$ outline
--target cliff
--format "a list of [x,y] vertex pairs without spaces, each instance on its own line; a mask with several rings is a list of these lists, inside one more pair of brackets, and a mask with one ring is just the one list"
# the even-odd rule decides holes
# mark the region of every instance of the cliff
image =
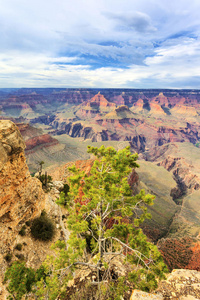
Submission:
[[19,131],[15,124],[8,120],[0,121],[0,196],[0,237],[1,235],[0,244],[0,265],[2,272],[5,268],[5,261],[3,258],[7,253],[13,250],[15,240],[22,226],[25,222],[38,216],[43,208],[45,195],[41,187],[40,181],[36,178],[32,178],[27,167],[24,152],[25,144]]

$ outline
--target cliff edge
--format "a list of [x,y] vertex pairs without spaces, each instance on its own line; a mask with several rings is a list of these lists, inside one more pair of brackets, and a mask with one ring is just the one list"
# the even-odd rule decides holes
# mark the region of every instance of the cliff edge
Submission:
[[45,196],[39,180],[35,178],[32,178],[27,167],[24,152],[25,144],[19,131],[15,124],[8,120],[2,120],[0,123],[0,238],[0,267],[3,272],[6,264],[4,258],[8,252],[13,250],[15,240],[18,235],[21,228],[26,221],[34,218],[39,215],[42,209],[43,209]]

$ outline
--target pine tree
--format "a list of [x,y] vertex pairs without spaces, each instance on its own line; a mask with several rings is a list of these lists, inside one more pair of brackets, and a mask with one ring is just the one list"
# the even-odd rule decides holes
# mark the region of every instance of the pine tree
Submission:
[[67,249],[60,243],[56,245],[61,248],[60,253],[60,260],[57,260],[58,266],[63,272],[70,269],[74,271],[76,267],[84,266],[93,269],[96,274],[96,283],[99,289],[99,300],[102,296],[101,289],[104,283],[110,281],[110,286],[112,286],[111,273],[107,259],[107,255],[122,257],[135,266],[128,276],[128,280],[132,282],[132,287],[136,287],[148,291],[154,289],[157,285],[157,280],[163,278],[167,269],[156,246],[149,242],[139,227],[144,220],[151,217],[147,210],[147,205],[152,205],[155,197],[142,191],[134,197],[133,192],[130,188],[128,181],[128,176],[133,168],[137,168],[137,154],[131,154],[129,147],[117,152],[113,147],[106,148],[102,146],[99,148],[89,146],[87,151],[97,157],[88,175],[74,167],[69,168],[73,175],[69,179],[69,192],[66,198],[63,193],[60,199],[60,203],[64,203],[69,212],[68,227],[71,231]]
[[10,294],[9,299],[14,299],[18,300],[22,299],[24,295],[25,295],[27,299],[28,295],[32,290],[32,288],[36,281],[36,275],[35,271],[31,268],[27,268],[25,265],[25,262],[23,262],[15,261],[11,266],[6,272],[5,274],[4,283],[9,282],[7,286],[7,289]]
[[[139,226],[147,218],[151,217],[147,210],[147,205],[152,205],[155,197],[142,191],[134,196],[128,182],[128,177],[132,169],[138,167],[137,161],[137,154],[131,154],[129,147],[118,151],[111,147],[107,148],[101,146],[100,148],[88,147],[88,152],[96,157],[89,174],[74,167],[69,168],[72,173],[68,181],[69,189],[66,193],[62,193],[58,203],[64,205],[68,212],[67,226],[71,233],[66,245],[64,241],[57,241],[53,247],[57,254],[53,257],[48,257],[42,267],[42,274],[38,283],[36,291],[37,299],[46,299],[50,300],[61,299],[107,299],[113,299],[118,300],[123,294],[124,300],[127,291],[135,288],[150,291],[156,288],[158,280],[163,278],[167,269],[156,246],[149,242]],[[83,290],[74,291],[71,295],[67,294],[69,280],[73,279],[76,269],[91,270],[93,280],[83,283]],[[127,272],[123,277],[119,277],[117,272],[112,267],[112,260],[117,259],[122,261],[127,268]]]

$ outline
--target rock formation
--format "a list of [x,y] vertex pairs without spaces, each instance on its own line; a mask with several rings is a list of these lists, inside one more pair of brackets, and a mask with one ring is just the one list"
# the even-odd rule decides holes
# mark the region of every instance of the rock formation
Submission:
[[0,265],[2,268],[3,258],[7,253],[13,249],[15,239],[24,223],[29,220],[39,215],[44,206],[44,193],[41,187],[40,181],[36,178],[32,178],[27,167],[24,152],[25,144],[19,131],[16,125],[10,121],[6,120],[0,122],[0,196],[0,237],[1,235],[0,244]]
[[[72,137],[79,138],[89,139],[93,142],[99,142],[108,140],[121,141],[130,141],[132,147],[137,151],[142,152],[155,146],[159,146],[171,142],[189,142],[195,144],[199,142],[200,120],[200,92],[192,90],[140,90],[104,89],[100,92],[96,89],[21,89],[0,98],[0,105],[3,115],[17,116],[22,115],[30,122],[35,123],[42,123],[49,126],[48,131],[50,134],[57,135],[66,134]],[[48,146],[45,142],[44,147]]]
[[179,299],[180,300],[200,300],[200,272],[192,270],[175,269],[168,275],[166,280],[160,282],[158,289],[154,292],[149,294],[141,291],[134,290],[130,299],[131,300],[139,300],[143,299],[150,300],[169,300],[167,299],[175,300]]

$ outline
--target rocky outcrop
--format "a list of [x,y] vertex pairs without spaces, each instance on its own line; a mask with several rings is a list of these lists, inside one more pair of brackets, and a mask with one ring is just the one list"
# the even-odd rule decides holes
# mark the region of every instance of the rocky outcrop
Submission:
[[169,299],[175,300],[173,299],[188,300],[186,299],[196,300],[200,299],[200,272],[194,271],[196,270],[190,270],[176,269],[172,271],[172,273],[168,276],[166,281],[162,281],[159,285],[159,287],[157,291],[158,292],[162,293],[163,297],[163,299]]
[[112,109],[116,107],[115,103],[109,102],[100,92],[97,94],[86,103],[84,103],[85,106],[91,108],[97,109],[100,110],[104,110],[105,108],[108,109],[112,108]]
[[163,300],[163,296],[160,294],[158,294],[154,293],[150,294],[146,292],[144,292],[140,290],[134,290],[131,296],[130,300]]
[[106,114],[104,118],[107,119],[128,119],[135,118],[135,115],[130,110],[128,107],[129,106],[122,105],[120,106],[119,106],[111,112],[107,114]]
[[41,211],[44,205],[44,193],[41,187],[40,181],[36,178],[32,178],[27,167],[24,152],[25,144],[19,131],[16,125],[10,121],[0,121],[0,196],[0,234],[1,238],[0,243],[0,264],[2,264],[4,255],[8,252],[13,249],[14,240],[18,234],[22,226],[27,220],[31,219],[40,214]]
[[110,111],[111,110],[112,110],[117,106],[113,103],[111,102],[109,102],[100,92],[97,94],[88,101],[81,104],[76,112],[76,116],[77,116],[82,119],[89,118],[96,118],[100,117],[100,115]]
[[131,300],[138,300],[143,299],[150,300],[166,300],[170,299],[175,300],[179,299],[180,300],[196,300],[200,299],[200,272],[193,270],[175,269],[168,275],[166,280],[160,282],[158,288],[155,292],[150,294],[142,292],[143,291],[134,290],[130,299]]
[[108,140],[108,136],[107,131],[102,128],[101,130],[96,130],[95,125],[94,127],[88,124],[85,124],[81,122],[70,122],[67,124],[65,124],[61,130],[56,130],[52,133],[55,134],[61,134],[65,133],[72,137],[81,137],[85,139],[90,139],[93,141],[91,142],[103,141]]
[[155,115],[164,115],[162,116],[166,115],[166,114],[160,105],[156,103],[150,103],[150,113],[154,114]]

